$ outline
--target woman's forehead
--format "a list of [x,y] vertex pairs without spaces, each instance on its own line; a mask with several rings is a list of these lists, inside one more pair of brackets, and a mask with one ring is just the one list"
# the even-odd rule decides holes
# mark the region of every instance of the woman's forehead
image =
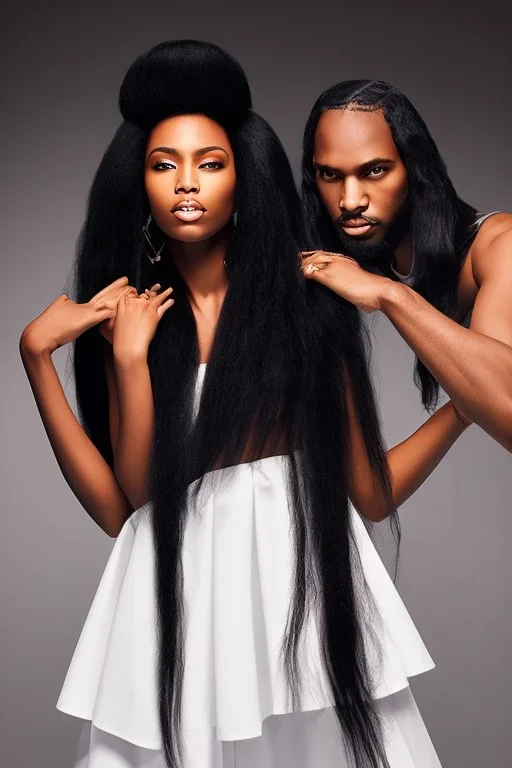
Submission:
[[229,140],[225,130],[221,125],[205,115],[197,114],[186,114],[171,117],[159,122],[153,129],[148,140],[148,151],[159,144],[176,148],[182,151],[193,150],[202,147],[213,145],[217,145],[229,152],[231,148]]

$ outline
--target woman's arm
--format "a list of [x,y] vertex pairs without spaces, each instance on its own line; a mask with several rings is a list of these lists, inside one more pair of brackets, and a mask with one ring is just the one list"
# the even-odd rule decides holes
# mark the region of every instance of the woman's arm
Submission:
[[[467,426],[458,416],[450,401],[436,411],[412,436],[387,451],[387,459],[391,482],[393,500],[395,507],[399,507],[423,484]],[[374,472],[367,454],[351,391],[349,390],[347,400],[350,429],[350,479],[349,484],[351,501],[361,514],[375,522],[380,522],[392,513],[379,479]]]
[[114,451],[114,464],[116,476],[127,497],[136,509],[148,501],[148,482],[152,450],[154,415],[153,396],[147,359],[132,359],[116,358],[114,352],[113,371],[113,394],[109,401],[117,398],[117,420],[117,436]]
[[89,438],[75,416],[66,398],[49,352],[32,352],[29,347],[21,346],[20,350],[23,362],[43,424],[59,466],[69,486],[90,517],[111,537],[117,536],[124,523],[133,510],[110,467]]
[[42,421],[61,471],[76,497],[93,520],[110,536],[116,536],[124,523],[133,510],[108,464],[89,438],[73,412],[67,400],[52,360],[52,352],[63,344],[73,340],[85,330],[111,316],[115,309],[119,297],[126,288],[127,280],[122,278],[85,305],[79,305],[62,295],[25,329],[20,340],[20,353]]
[[147,358],[149,346],[161,317],[168,307],[172,306],[173,300],[169,298],[172,288],[155,295],[154,287],[146,293],[139,296],[127,294],[120,300],[113,329],[113,345],[105,350],[105,362],[109,395],[110,430],[114,457],[115,473],[121,487],[135,509],[148,502],[148,482],[153,441],[154,409],[151,381]]

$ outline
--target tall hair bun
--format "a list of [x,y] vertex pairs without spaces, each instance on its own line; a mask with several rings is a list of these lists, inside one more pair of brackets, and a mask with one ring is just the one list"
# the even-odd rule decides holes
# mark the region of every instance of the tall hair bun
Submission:
[[119,93],[119,107],[124,119],[145,127],[151,127],[165,118],[179,114],[198,113],[205,114],[221,124],[236,124],[246,117],[252,105],[251,93],[247,79],[240,65],[231,55],[213,43],[193,40],[176,40],[161,43],[139,56],[127,71]]

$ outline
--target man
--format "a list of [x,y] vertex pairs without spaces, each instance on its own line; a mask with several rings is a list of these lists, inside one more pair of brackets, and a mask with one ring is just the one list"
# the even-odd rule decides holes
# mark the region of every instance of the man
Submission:
[[404,95],[384,82],[359,80],[340,83],[323,93],[314,106],[305,129],[303,165],[303,200],[312,243],[323,250],[303,253],[304,276],[318,280],[366,312],[383,311],[416,354],[415,381],[421,389],[423,406],[432,411],[438,401],[439,383],[451,399],[460,419],[467,423],[475,422],[507,449],[512,452],[512,214],[497,212],[483,216],[458,197],[438,150],[422,118]]

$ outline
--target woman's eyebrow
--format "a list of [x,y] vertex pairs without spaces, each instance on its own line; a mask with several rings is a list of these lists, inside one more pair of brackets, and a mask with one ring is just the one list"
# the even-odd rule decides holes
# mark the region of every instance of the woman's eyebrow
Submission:
[[[201,156],[215,150],[223,151],[227,156],[229,156],[227,151],[221,147],[216,145],[212,145],[205,147],[199,149],[194,152],[194,156],[197,157]],[[181,153],[176,149],[171,147],[162,146],[152,149],[148,156],[148,160],[153,153],[160,152],[171,155],[178,155]]]
[[221,147],[219,146],[214,145],[205,147],[199,149],[194,153],[196,156],[200,156],[208,153],[215,150],[219,150],[223,152],[228,156],[229,156],[227,151]]
[[160,146],[153,149],[151,151],[148,155],[148,159],[153,154],[157,152],[161,152],[167,154],[175,155],[179,154],[178,150],[177,150],[173,148],[164,146]]

